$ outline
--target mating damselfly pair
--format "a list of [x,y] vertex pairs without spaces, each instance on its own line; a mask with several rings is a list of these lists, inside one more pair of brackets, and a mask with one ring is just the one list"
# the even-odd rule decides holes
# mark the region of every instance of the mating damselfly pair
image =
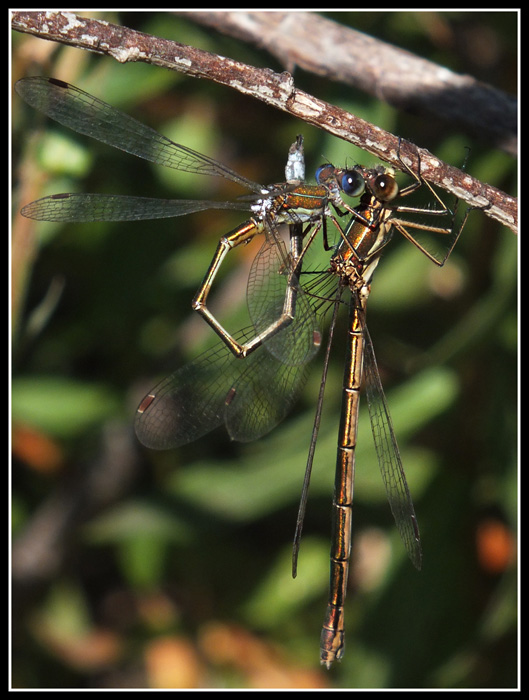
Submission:
[[[69,128],[149,161],[186,172],[223,177],[251,191],[234,202],[191,200],[166,200],[132,196],[66,193],[49,196],[26,205],[21,212],[31,219],[62,222],[135,221],[179,216],[208,209],[248,210],[250,218],[222,238],[192,304],[219,336],[221,340],[212,348],[159,383],[140,401],[135,420],[136,435],[145,446],[155,449],[171,449],[195,440],[223,424],[233,440],[250,441],[265,435],[285,417],[303,388],[308,364],[322,344],[322,323],[327,312],[332,311],[324,372],[295,532],[292,568],[296,576],[299,547],[333,331],[338,310],[345,303],[349,308],[348,335],[333,509],[330,592],[321,638],[321,662],[329,667],[344,654],[344,608],[351,547],[354,468],[360,389],[364,385],[377,455],[387,496],[399,532],[414,566],[420,569],[422,558],[419,530],[365,321],[366,308],[374,271],[395,229],[440,266],[447,260],[464,226],[454,227],[454,214],[420,175],[400,161],[413,182],[400,190],[392,170],[384,167],[339,169],[328,163],[316,170],[317,185],[305,184],[302,139],[298,138],[289,151],[284,182],[266,186],[251,181],[213,159],[174,142],[122,112],[75,87],[56,79],[26,78],[16,84],[17,93],[32,106]],[[247,292],[250,326],[235,333],[227,331],[207,306],[209,292],[224,258],[234,248],[259,236],[263,241],[250,270]],[[438,258],[419,243],[414,234],[422,230],[446,238],[445,254]],[[433,208],[426,209],[402,205],[402,199],[425,185],[435,201]],[[308,254],[317,245],[330,253],[324,269],[308,269]],[[416,223],[413,216],[444,217],[445,226]],[[330,245],[331,232],[339,239],[336,245]]]

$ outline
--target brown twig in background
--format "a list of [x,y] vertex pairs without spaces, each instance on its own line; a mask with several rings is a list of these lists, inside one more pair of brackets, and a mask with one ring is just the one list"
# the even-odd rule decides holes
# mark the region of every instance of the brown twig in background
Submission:
[[265,49],[293,74],[297,66],[311,73],[352,86],[399,109],[447,123],[515,156],[517,152],[517,101],[515,97],[466,75],[461,75],[400,48],[311,12],[238,12],[188,12],[184,15],[190,17],[196,22]]
[[[139,61],[181,72],[192,77],[208,79],[235,89],[288,113],[351,143],[400,169],[404,168],[397,156],[399,138],[366,121],[296,88],[292,76],[287,72],[279,74],[267,69],[258,68],[185,45],[98,20],[82,17],[69,12],[13,12],[12,27],[19,31],[112,57],[120,62]],[[461,171],[442,162],[426,150],[403,143],[400,156],[408,166],[416,169],[419,155],[421,163],[421,174],[425,179],[464,200],[471,206],[484,209],[487,215],[516,231],[517,225],[517,200],[490,185],[484,184]]]

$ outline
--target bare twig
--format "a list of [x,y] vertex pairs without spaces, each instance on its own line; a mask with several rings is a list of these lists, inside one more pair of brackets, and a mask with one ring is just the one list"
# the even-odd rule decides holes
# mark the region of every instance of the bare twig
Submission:
[[461,75],[402,49],[310,12],[186,12],[185,16],[197,22],[266,49],[292,74],[297,66],[307,71],[357,88],[398,108],[438,121],[442,120],[470,134],[513,155],[517,154],[517,101],[515,97],[466,75]]
[[[353,144],[402,170],[402,162],[397,158],[398,138],[364,120],[296,88],[292,76],[288,73],[277,74],[270,70],[257,68],[201,50],[106,22],[80,17],[70,12],[13,12],[13,29],[113,57],[120,62],[139,61],[181,72],[192,77],[203,78],[228,86],[286,112]],[[426,150],[404,145],[401,150],[401,156],[405,163],[413,168],[417,166],[418,154],[421,161],[421,175],[430,182],[463,199],[471,206],[483,208],[488,215],[516,231],[517,223],[517,206],[516,199],[491,186],[482,183],[463,172],[440,161]]]

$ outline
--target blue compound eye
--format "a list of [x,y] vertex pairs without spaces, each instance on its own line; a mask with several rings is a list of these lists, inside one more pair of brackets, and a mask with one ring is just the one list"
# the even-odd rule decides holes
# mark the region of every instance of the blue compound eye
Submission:
[[349,170],[344,172],[341,179],[341,188],[349,196],[359,196],[365,191],[365,182],[362,176],[359,172],[353,170]]
[[318,184],[322,184],[322,182],[328,180],[330,176],[334,175],[335,167],[331,164],[324,164],[317,168],[315,174],[315,178]]

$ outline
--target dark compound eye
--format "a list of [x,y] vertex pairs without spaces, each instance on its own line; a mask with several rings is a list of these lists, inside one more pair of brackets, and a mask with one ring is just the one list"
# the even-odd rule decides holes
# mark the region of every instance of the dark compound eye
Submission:
[[377,176],[371,183],[371,189],[375,197],[383,201],[389,201],[395,198],[399,191],[398,185],[395,179],[390,174],[385,173]]

